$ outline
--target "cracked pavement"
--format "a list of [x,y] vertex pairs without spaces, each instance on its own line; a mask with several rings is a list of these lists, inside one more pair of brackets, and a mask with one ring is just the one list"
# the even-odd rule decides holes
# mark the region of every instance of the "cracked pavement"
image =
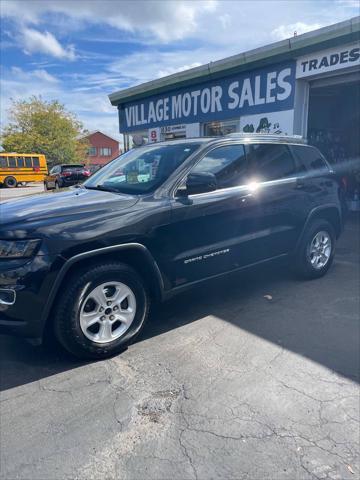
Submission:
[[74,360],[61,351],[34,347],[20,339],[1,337],[1,479],[53,480],[62,479],[94,480],[101,479],[250,479],[357,479],[360,471],[359,458],[359,225],[352,219],[339,243],[336,262],[325,278],[310,282],[295,280],[284,266],[271,266],[222,279],[182,295],[155,309],[140,339],[121,355],[106,361],[85,363]]

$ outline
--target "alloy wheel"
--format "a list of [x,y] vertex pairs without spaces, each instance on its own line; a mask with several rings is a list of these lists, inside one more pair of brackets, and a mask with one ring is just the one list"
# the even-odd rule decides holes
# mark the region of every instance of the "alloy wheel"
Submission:
[[82,331],[87,338],[96,343],[106,343],[114,341],[123,335],[130,327],[135,317],[136,311],[136,300],[133,292],[126,284],[119,282],[106,282],[94,288],[87,296],[81,307],[80,314],[80,326]]
[[331,238],[328,232],[324,231],[318,231],[310,243],[308,250],[308,258],[311,264],[315,269],[319,270],[325,267],[329,260],[331,256],[332,248],[332,243]]

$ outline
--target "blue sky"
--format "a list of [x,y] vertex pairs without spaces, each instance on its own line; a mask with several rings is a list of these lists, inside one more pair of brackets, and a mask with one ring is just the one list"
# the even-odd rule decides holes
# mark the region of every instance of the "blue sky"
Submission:
[[10,98],[18,99],[40,94],[46,99],[57,99],[65,104],[68,109],[75,112],[88,130],[99,129],[119,139],[116,109],[110,105],[107,95],[117,90],[196,66],[292,36],[295,30],[299,34],[359,15],[359,0],[284,0],[280,1],[210,0],[197,1],[167,0],[155,1],[129,0],[1,0],[1,122],[5,123]]

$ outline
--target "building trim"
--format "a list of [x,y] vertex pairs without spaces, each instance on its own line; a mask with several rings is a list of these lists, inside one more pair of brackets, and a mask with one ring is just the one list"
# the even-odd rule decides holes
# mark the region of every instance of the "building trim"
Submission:
[[332,47],[344,43],[349,43],[360,39],[360,16],[310,32],[258,48],[181,72],[115,92],[109,95],[109,99],[112,105],[117,106],[123,103],[141,99],[152,95],[195,84],[208,80],[212,80],[245,70],[252,70],[258,67],[293,59],[312,52]]

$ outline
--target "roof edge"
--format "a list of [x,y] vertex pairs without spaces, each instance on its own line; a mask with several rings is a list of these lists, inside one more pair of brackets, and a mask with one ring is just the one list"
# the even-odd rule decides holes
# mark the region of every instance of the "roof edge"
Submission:
[[195,83],[196,80],[202,80],[213,75],[233,70],[235,68],[253,64],[265,59],[269,64],[269,59],[283,55],[293,55],[300,52],[304,49],[318,46],[327,42],[349,36],[359,36],[360,30],[360,15],[350,19],[290,38],[276,42],[209,63],[157,79],[124,89],[120,90],[108,95],[110,101],[113,106],[117,106],[123,100],[129,101],[129,100],[143,97],[154,90],[164,89],[169,90],[176,85],[185,82],[190,82]]

